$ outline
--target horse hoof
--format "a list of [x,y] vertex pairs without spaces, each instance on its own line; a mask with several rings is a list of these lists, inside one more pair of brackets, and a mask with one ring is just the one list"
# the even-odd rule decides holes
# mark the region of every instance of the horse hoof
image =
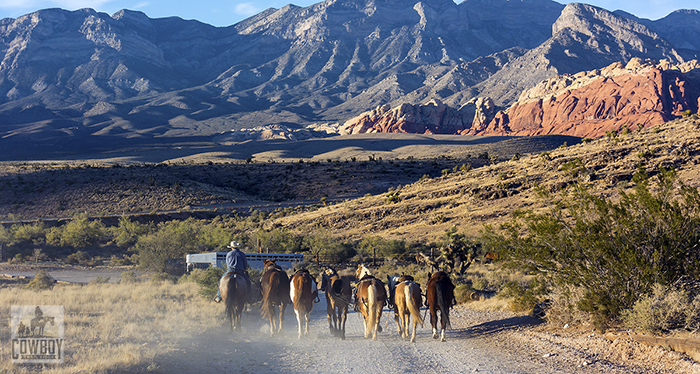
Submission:
[[433,339],[438,339],[439,336],[437,334],[433,334],[432,338],[433,336]]
[[382,332],[382,328],[379,324],[377,327],[377,332]]

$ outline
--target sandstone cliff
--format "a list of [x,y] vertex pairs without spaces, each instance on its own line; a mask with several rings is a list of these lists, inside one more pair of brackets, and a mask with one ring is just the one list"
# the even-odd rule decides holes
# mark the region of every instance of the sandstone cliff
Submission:
[[628,64],[614,63],[605,68],[570,75],[566,74],[545,80],[533,88],[522,93],[518,101],[505,111],[500,111],[488,125],[481,128],[475,127],[464,133],[483,135],[515,135],[520,136],[550,134],[560,134],[584,137],[600,137],[610,130],[617,130],[625,126],[631,129],[656,125],[680,117],[686,109],[696,114],[699,105],[700,87],[697,77],[700,72],[700,64],[695,60],[673,66],[665,61],[659,63],[632,59]]
[[470,101],[458,109],[446,105],[438,100],[433,100],[425,104],[403,104],[393,109],[388,105],[380,106],[347,121],[338,131],[342,134],[379,133],[406,133],[429,134],[458,134],[468,130],[473,126],[482,127],[492,119],[495,113],[495,106],[490,98],[477,98]]
[[679,117],[688,110],[695,114],[700,106],[700,64],[695,60],[679,64],[671,64],[666,61],[656,62],[634,58],[625,65],[618,62],[601,69],[561,75],[542,81],[534,87],[522,93],[517,101],[507,109],[496,112],[496,107],[490,98],[473,99],[461,108],[455,109],[435,100],[423,105],[404,104],[394,108],[382,106],[347,121],[341,128],[341,133],[352,134],[372,132],[397,132],[443,134],[527,136],[533,135],[556,134],[584,137],[600,137],[610,130],[618,130],[625,126],[634,129],[656,125]]

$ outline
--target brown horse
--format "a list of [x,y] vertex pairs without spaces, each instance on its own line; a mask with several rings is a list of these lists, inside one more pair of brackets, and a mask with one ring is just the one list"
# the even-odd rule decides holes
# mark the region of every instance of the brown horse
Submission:
[[290,297],[292,301],[298,324],[298,338],[301,339],[302,335],[302,322],[305,326],[304,332],[304,336],[308,336],[309,330],[309,326],[310,314],[313,309],[313,305],[318,296],[318,292],[317,285],[314,279],[306,269],[300,269],[291,277],[290,284]]
[[219,288],[221,292],[222,300],[224,301],[226,313],[230,323],[230,331],[232,332],[241,328],[241,317],[245,308],[245,304],[248,299],[248,288],[247,283],[242,275],[229,272],[220,281]]
[[345,340],[345,328],[348,311],[348,307],[351,302],[352,294],[352,290],[350,278],[346,276],[339,276],[333,268],[328,268],[322,272],[322,280],[321,291],[325,292],[327,305],[327,317],[331,333],[335,336],[340,336],[341,339]]
[[403,281],[396,286],[395,295],[395,319],[398,326],[399,334],[404,338],[408,338],[409,334],[408,332],[411,316],[413,317],[413,328],[411,338],[411,342],[415,342],[416,330],[418,324],[424,326],[423,318],[420,313],[420,309],[422,302],[420,286],[416,283],[411,281]]
[[[287,304],[291,304],[290,295],[290,281],[288,275],[284,272],[280,266],[276,265],[275,260],[266,260],[261,280],[262,294],[262,300],[261,313],[263,317],[269,319],[271,336],[275,334],[275,327],[278,333],[282,332],[284,327],[284,315]],[[277,319],[276,308],[279,308],[279,314]]]
[[454,287],[447,273],[440,271],[429,277],[427,289],[427,302],[429,307],[431,319],[431,323],[433,330],[433,338],[438,339],[437,319],[438,321],[437,312],[440,311],[441,332],[440,333],[441,341],[445,342],[445,331],[447,327],[451,327],[449,317],[449,310],[454,301]]
[[377,332],[381,332],[380,320],[383,308],[387,300],[387,296],[384,284],[378,279],[374,277],[364,265],[359,265],[355,275],[360,279],[356,287],[356,297],[355,304],[361,313],[365,328],[365,339],[371,336],[374,341],[377,337]]

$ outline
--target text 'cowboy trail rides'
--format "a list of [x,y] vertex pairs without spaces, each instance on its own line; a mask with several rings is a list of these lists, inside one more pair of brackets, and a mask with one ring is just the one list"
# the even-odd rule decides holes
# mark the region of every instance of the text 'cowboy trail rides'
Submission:
[[64,307],[56,305],[11,305],[11,351],[13,363],[42,363],[47,364],[63,363],[64,357]]

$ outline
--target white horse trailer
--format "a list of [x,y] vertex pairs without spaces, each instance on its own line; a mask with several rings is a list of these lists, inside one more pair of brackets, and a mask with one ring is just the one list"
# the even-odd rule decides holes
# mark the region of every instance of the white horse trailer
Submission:
[[[286,269],[293,268],[294,264],[303,262],[304,258],[304,254],[269,253],[245,253],[248,265],[251,268],[263,269],[265,260],[272,259],[276,259],[276,264]],[[210,252],[212,253],[186,254],[187,273],[195,268],[207,268],[211,265],[226,270],[226,258],[227,252]]]

